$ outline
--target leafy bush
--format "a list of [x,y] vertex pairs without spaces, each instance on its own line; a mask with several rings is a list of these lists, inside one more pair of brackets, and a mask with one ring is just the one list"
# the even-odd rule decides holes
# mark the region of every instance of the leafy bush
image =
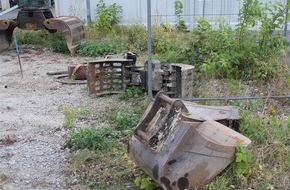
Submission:
[[134,181],[136,187],[140,188],[142,190],[154,190],[158,188],[157,184],[150,178],[148,177],[144,177],[138,176]]
[[153,29],[152,49],[154,54],[154,57],[159,60],[163,62],[172,62],[170,63],[179,62],[184,62],[185,58],[183,52],[182,54],[182,49],[186,48],[187,46],[187,38],[185,34],[181,34],[170,29],[172,28],[166,24],[164,24],[160,27],[154,26]]
[[98,4],[97,5],[96,12],[96,16],[94,21],[97,29],[105,33],[110,32],[113,26],[117,24],[121,21],[122,17],[121,13],[122,13],[123,10],[121,6],[120,6],[115,3],[111,5],[107,6],[104,2],[104,0],[100,0]]
[[139,118],[136,118],[132,117],[132,113],[122,112],[116,112],[112,117],[112,118],[115,122],[115,129],[118,130],[131,130],[138,124]]
[[108,39],[110,40],[94,41],[87,41],[82,44],[78,47],[77,54],[92,56],[102,56],[110,54],[116,54],[122,52],[126,49],[126,46],[121,42],[117,40],[112,40]]
[[94,127],[90,127],[88,128],[84,128],[77,131],[78,130],[73,130],[71,133],[70,137],[66,140],[66,143],[69,148],[78,149],[101,150],[104,150],[109,148],[113,146],[114,143],[119,136],[118,134],[113,132],[111,128],[107,127],[102,127],[98,128]]
[[63,127],[67,129],[71,129],[75,127],[76,116],[77,114],[76,110],[75,110],[71,108],[70,107],[69,105],[65,105],[63,109],[64,113],[64,117],[65,115],[64,120]]
[[137,87],[133,87],[135,86],[126,88],[124,93],[120,94],[119,95],[119,99],[124,100],[128,100],[128,99],[140,97],[142,95],[144,95],[143,90],[141,88]]
[[16,34],[18,41],[18,42],[21,46],[23,44],[39,46],[44,45],[49,45],[47,41],[45,40],[49,38],[49,33],[44,30],[39,30],[41,31],[17,31]]
[[53,34],[49,34],[52,35],[49,37],[54,39],[50,41],[52,42],[51,43],[50,45],[51,49],[55,52],[62,53],[67,53],[69,52],[66,42],[65,38],[63,34],[59,32],[57,32]]
[[235,162],[236,166],[235,171],[238,177],[242,179],[243,181],[247,181],[248,180],[247,177],[250,173],[249,168],[250,162],[252,158],[252,155],[250,151],[246,148],[242,146],[240,142],[238,142],[236,146],[236,150],[235,157],[236,155]]
[[[268,19],[266,10],[263,8],[259,8],[260,12],[264,16],[260,19],[257,15],[253,15],[249,18],[245,14],[250,14],[251,13],[241,10],[241,15],[242,23],[239,24],[236,30],[234,30],[226,23],[220,20],[219,23],[219,29],[215,30],[211,26],[205,19],[199,19],[197,28],[190,33],[189,45],[184,51],[185,57],[189,57],[189,59],[184,61],[196,65],[198,71],[211,74],[217,77],[230,78],[235,79],[239,78],[250,79],[258,79],[263,80],[272,78],[277,75],[277,65],[281,60],[280,58],[281,50],[285,49],[287,44],[280,35],[274,35],[273,33],[282,23],[282,9],[277,13],[272,12],[272,18]],[[251,31],[250,28],[257,22],[263,23],[258,31]],[[249,7],[254,6],[250,4]]]
[[37,31],[19,31],[15,32],[18,40],[18,42],[21,46],[22,45],[24,44],[33,46],[37,48],[38,47],[49,47],[55,52],[66,53],[70,52],[69,51],[67,47],[65,39],[62,33],[58,32],[54,33],[50,33],[49,31],[45,30],[41,30]]
[[177,30],[182,31],[186,30],[187,29],[187,25],[186,27],[185,22],[183,18],[182,19],[183,9],[183,5],[181,1],[182,0],[175,0],[174,3],[174,14],[176,17],[176,22],[175,26]]
[[128,27],[128,42],[132,48],[133,51],[135,52],[146,51],[147,49],[147,31],[145,26],[141,24],[135,24],[133,25]]

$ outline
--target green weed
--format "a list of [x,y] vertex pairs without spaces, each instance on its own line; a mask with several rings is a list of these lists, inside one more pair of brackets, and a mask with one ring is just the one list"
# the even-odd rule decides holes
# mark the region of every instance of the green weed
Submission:
[[63,34],[59,32],[55,32],[57,33],[49,34],[51,35],[50,38],[50,43],[51,41],[50,45],[51,49],[55,52],[62,53],[67,53],[69,52],[66,42],[65,38]]
[[63,127],[67,129],[71,129],[75,127],[76,118],[76,114],[77,114],[75,109],[73,109],[68,105],[66,105],[63,107],[64,117],[65,115],[64,120]]
[[99,41],[89,41],[85,42],[79,46],[76,53],[81,55],[94,56],[98,56],[96,57],[103,56],[112,54],[116,54],[122,52],[126,49],[126,47],[121,41],[109,40],[101,40]]
[[106,190],[116,190],[114,189],[123,190],[135,190],[136,188],[134,181],[135,177],[140,175],[141,171],[134,167],[133,163],[130,160],[126,152],[126,146],[122,145],[119,145],[109,151],[90,151],[87,149],[82,150],[73,153],[70,159],[73,169],[72,173],[77,173],[81,180],[87,187],[91,189]]
[[252,155],[250,151],[246,148],[242,146],[240,142],[237,142],[236,147],[235,160],[236,168],[235,166],[235,171],[239,179],[246,182],[247,181],[251,171],[249,165],[252,158]]
[[123,138],[130,137],[132,134],[134,127],[138,124],[139,118],[135,116],[134,116],[132,112],[120,111],[112,114],[111,119],[112,120],[114,121],[113,125],[114,129],[120,132],[122,137]]
[[142,89],[138,87],[129,87],[125,89],[125,92],[118,95],[119,99],[124,100],[128,100],[133,98],[137,98],[141,96],[142,95],[144,95],[144,93]]
[[[284,10],[283,6],[279,3],[265,6],[257,0],[254,1],[250,0],[244,2],[244,6],[240,11],[240,22],[234,31],[224,20],[218,20],[219,28],[217,29],[213,29],[209,22],[203,19],[198,20],[198,26],[190,34],[188,46],[183,50],[185,57],[190,59],[184,59],[185,62],[195,65],[197,70],[217,77],[235,79],[243,78],[244,79],[250,79],[267,80],[278,76],[278,69],[282,63],[281,52],[288,48],[288,44],[280,34],[273,34],[275,30],[279,30],[283,22]],[[256,31],[249,30],[259,23],[261,23],[261,27]],[[268,15],[270,11],[271,16]]]
[[157,188],[158,187],[154,181],[150,178],[148,177],[144,177],[138,176],[134,181],[136,187],[137,187],[142,190],[153,190]]
[[205,187],[206,190],[231,190],[234,186],[232,185],[231,187],[231,183],[232,177],[231,177],[227,175],[219,175],[221,176],[217,176],[214,181],[213,181],[207,185]]
[[178,31],[183,31],[187,29],[187,25],[186,27],[185,22],[182,16],[183,12],[183,3],[179,0],[175,0],[174,3],[174,14],[176,18],[176,22],[175,27]]
[[58,32],[54,33],[51,33],[46,30],[32,31],[18,31],[18,30],[14,33],[16,33],[17,38],[20,45],[26,44],[36,48],[46,47],[50,47],[54,52],[65,53],[69,53],[66,43],[65,39],[62,33]]
[[104,33],[109,33],[112,29],[113,26],[117,24],[121,21],[122,17],[121,13],[123,12],[123,8],[115,3],[107,6],[104,1],[105,0],[100,0],[97,5],[96,10],[96,16],[94,21],[95,23],[96,28]]
[[67,138],[66,143],[69,148],[76,149],[80,149],[99,150],[104,150],[112,148],[114,143],[115,143],[120,136],[119,134],[115,132],[109,127],[100,127],[98,128],[94,127],[90,127],[88,128],[83,128],[79,130],[73,130],[70,135],[68,139]]
[[132,49],[133,52],[140,52],[148,50],[147,49],[147,33],[146,28],[144,25],[136,23],[131,26],[128,27],[128,33],[127,31],[128,38],[128,42],[130,49]]

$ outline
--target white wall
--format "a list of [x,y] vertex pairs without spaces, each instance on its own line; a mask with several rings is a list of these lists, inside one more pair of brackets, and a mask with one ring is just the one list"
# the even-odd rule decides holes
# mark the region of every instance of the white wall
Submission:
[[[213,22],[215,21],[217,17],[221,17],[225,18],[228,22],[234,25],[238,22],[238,16],[239,10],[242,6],[243,0],[181,0],[184,6],[184,20],[191,28],[195,26],[197,18],[203,16]],[[147,0],[105,0],[105,2],[108,6],[114,3],[123,7],[123,18],[121,23],[127,25],[136,22],[140,22],[146,24],[147,20]],[[170,22],[168,23],[175,24],[174,7],[174,0],[151,0],[152,22],[159,23]],[[86,4],[86,0],[57,0],[57,7],[56,9],[59,16],[64,16],[71,15],[76,16],[85,21],[87,17]],[[90,0],[92,19],[93,20],[95,16],[95,12],[96,6],[99,0]],[[279,1],[286,3],[287,0],[262,0],[266,3],[272,2]]]
[[9,0],[0,0],[0,2],[1,6],[0,6],[2,10],[6,10],[10,8]]

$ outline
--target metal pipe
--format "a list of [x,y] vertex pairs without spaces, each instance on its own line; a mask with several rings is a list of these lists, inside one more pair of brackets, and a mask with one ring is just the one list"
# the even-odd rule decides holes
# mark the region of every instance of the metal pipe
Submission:
[[184,98],[181,100],[190,101],[217,101],[226,100],[224,101],[229,100],[245,100],[262,99],[285,99],[290,98],[290,95],[285,95],[281,96],[270,96],[254,97],[246,97],[248,96],[244,97],[216,97],[200,98]]
[[86,0],[87,14],[87,25],[90,26],[91,22],[91,11],[90,0]]
[[284,25],[284,31],[283,36],[287,37],[285,36],[287,36],[288,25],[288,21],[289,7],[289,2],[290,4],[289,0],[286,0],[285,16]]
[[147,0],[147,24],[148,42],[148,93],[149,103],[151,103],[153,98],[152,93],[152,40],[151,17],[151,0]]
[[18,61],[20,68],[22,79],[23,77],[23,73],[21,61],[19,51],[17,39],[16,35],[14,33],[14,39],[15,47],[18,59]]
[[203,0],[203,13],[202,14],[204,19],[205,15],[205,10],[206,2],[207,1]]

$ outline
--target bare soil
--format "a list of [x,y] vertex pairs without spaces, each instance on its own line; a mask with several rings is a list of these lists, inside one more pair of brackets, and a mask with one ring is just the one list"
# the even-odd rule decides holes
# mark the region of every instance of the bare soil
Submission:
[[[21,58],[24,77],[22,79],[17,56],[14,50],[9,50],[1,52],[0,59],[0,162],[0,189],[10,190],[31,189],[86,189],[77,183],[72,187],[68,187],[67,182],[70,177],[63,174],[62,169],[66,165],[66,160],[69,154],[69,150],[64,147],[65,136],[67,132],[63,127],[64,116],[63,109],[64,105],[75,107],[83,106],[94,107],[101,110],[106,108],[102,104],[105,102],[114,104],[115,98],[100,98],[97,102],[94,98],[87,96],[86,85],[65,85],[56,81],[54,76],[47,76],[47,71],[66,71],[69,64],[76,64],[93,58],[75,57],[68,55],[54,53],[46,49],[35,49],[23,47],[21,51]],[[87,125],[88,120],[80,124]]]

